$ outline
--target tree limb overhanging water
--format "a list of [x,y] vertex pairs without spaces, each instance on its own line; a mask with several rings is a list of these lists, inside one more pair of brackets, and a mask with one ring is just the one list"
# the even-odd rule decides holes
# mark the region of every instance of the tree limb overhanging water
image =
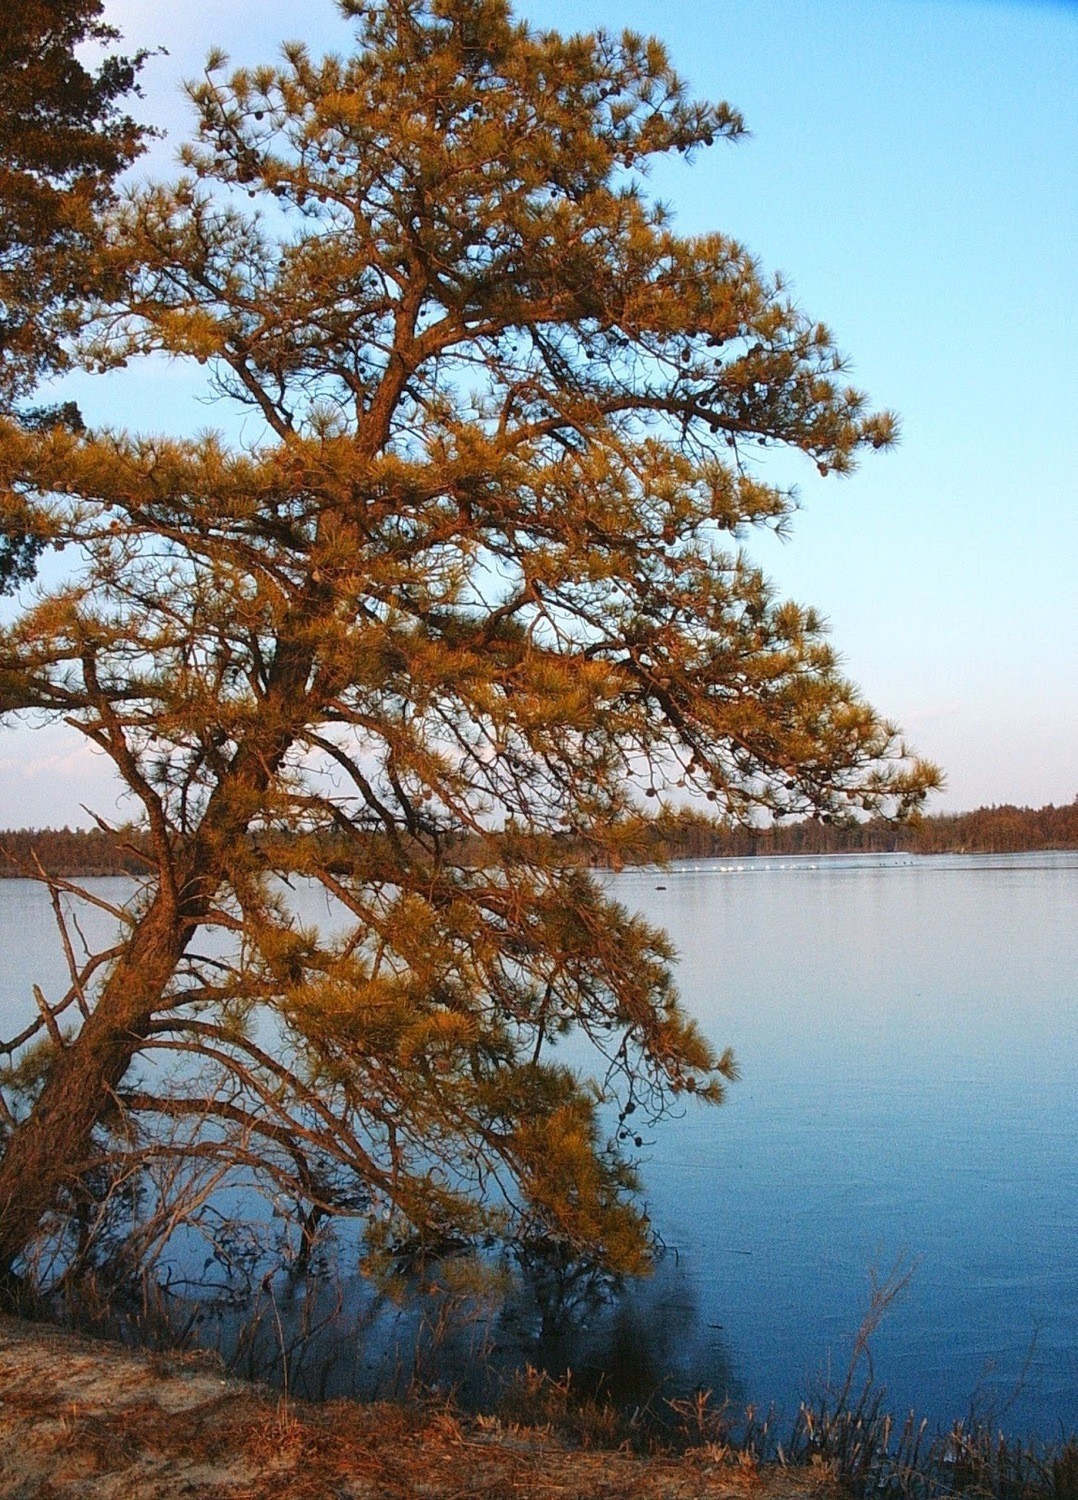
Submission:
[[[290,43],[280,65],[226,75],[221,57],[188,89],[197,123],[177,182],[139,187],[105,222],[99,247],[109,292],[89,307],[72,356],[106,373],[158,353],[207,365],[215,391],[253,423],[244,447],[211,433],[182,440],[8,420],[0,426],[0,496],[6,520],[64,557],[61,581],[26,588],[0,638],[0,711],[63,720],[109,757],[130,798],[148,861],[120,952],[72,973],[73,1002],[60,1011],[44,997],[6,1083],[0,1186],[0,1267],[10,1282],[115,1266],[117,1214],[129,1263],[152,1264],[171,1233],[234,1181],[259,1183],[305,1247],[323,1217],[360,1216],[371,1255],[414,1241],[548,1238],[623,1273],[646,1266],[649,1246],[627,1116],[650,1125],[685,1096],[716,1104],[735,1069],[679,1005],[664,934],[619,906],[586,866],[559,857],[566,834],[603,865],[639,847],[640,813],[695,794],[735,824],[768,815],[910,814],[940,780],[842,676],[818,612],[778,598],[738,544],[753,527],[785,528],[797,495],[761,477],[757,459],[775,445],[839,475],[894,439],[895,423],[848,384],[833,338],[727,235],[679,236],[644,188],[647,163],[742,135],[735,109],[691,100],[658,41],[530,32],[501,0],[388,0],[356,8],[357,54],[316,60]],[[279,884],[313,879],[352,922],[335,938],[298,923]],[[590,1078],[561,1064],[553,1043],[579,1033],[600,1061]],[[480,846],[467,864],[452,856],[462,837]]]

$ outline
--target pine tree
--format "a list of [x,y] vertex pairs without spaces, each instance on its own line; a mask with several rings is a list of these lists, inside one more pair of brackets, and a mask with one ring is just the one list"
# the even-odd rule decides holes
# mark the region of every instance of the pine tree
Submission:
[[[69,366],[68,338],[78,327],[87,298],[106,289],[100,253],[101,214],[114,197],[116,179],[144,149],[148,130],[120,111],[119,100],[137,90],[136,78],[146,54],[108,56],[92,73],[77,54],[88,43],[105,44],[119,39],[116,30],[102,22],[102,0],[9,0],[0,37],[0,411],[11,415],[44,377]],[[0,594],[32,578],[41,540],[8,515],[0,541]],[[77,427],[80,419],[73,405],[67,404],[28,415],[37,426],[59,423]]]
[[[33,598],[0,637],[0,707],[67,719],[110,757],[140,811],[153,863],[117,951],[74,971],[66,1008],[31,1021],[9,1091],[0,1184],[0,1264],[22,1269],[43,1233],[63,1257],[91,1251],[102,1207],[139,1173],[160,1197],[183,1170],[193,1194],[233,1168],[259,1176],[308,1237],[321,1217],[356,1213],[386,1245],[492,1233],[553,1241],[624,1270],[644,1263],[647,1226],[632,1193],[643,1130],[686,1093],[716,1103],[734,1066],[703,1038],[676,998],[665,936],[620,907],[572,850],[616,864],[649,814],[684,794],[735,824],[778,813],[909,810],[936,780],[841,675],[816,612],[778,599],[737,543],[752,526],[784,527],[795,497],[753,473],[754,454],[779,444],[838,474],[893,438],[893,422],[845,384],[833,342],[731,238],[679,236],[644,189],[648,161],[741,135],[734,109],[690,100],[660,44],[631,34],[566,37],[528,30],[501,0],[383,0],[354,7],[360,46],[348,61],[287,46],[281,65],[227,74],[221,57],[190,90],[198,121],[181,180],[143,189],[112,218],[108,271],[124,289],[101,312],[83,357],[107,368],[155,351],[207,363],[223,399],[249,409],[263,436],[247,443],[5,426],[0,444],[3,503],[74,559],[68,583]],[[280,878],[318,883],[347,920],[333,937],[300,924]],[[562,1062],[568,1037],[587,1039],[595,1078]],[[152,1257],[165,1222],[146,1209],[136,1253]]]

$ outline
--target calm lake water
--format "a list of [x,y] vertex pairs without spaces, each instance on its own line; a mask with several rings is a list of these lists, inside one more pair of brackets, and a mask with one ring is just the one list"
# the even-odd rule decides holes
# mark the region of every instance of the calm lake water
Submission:
[[[884,1275],[900,1257],[917,1271],[873,1341],[875,1371],[896,1410],[915,1408],[934,1424],[993,1407],[1006,1430],[1052,1438],[1078,1427],[1078,853],[967,857],[851,856],[684,862],[667,871],[638,870],[609,878],[616,897],[668,929],[680,953],[679,984],[688,1007],[717,1046],[733,1045],[743,1074],[721,1110],[694,1109],[658,1129],[644,1154],[649,1213],[669,1250],[656,1274],[575,1332],[540,1339],[532,1311],[519,1298],[485,1328],[486,1350],[501,1361],[606,1371],[612,1388],[634,1398],[702,1385],[737,1402],[775,1403],[788,1414],[827,1372],[840,1377],[868,1297],[871,1270]],[[0,1031],[24,1015],[31,977],[55,995],[63,981],[47,899],[27,882],[0,881]],[[392,1345],[384,1329],[353,1356],[350,1379],[377,1389]],[[124,882],[99,882],[98,889],[122,895]],[[93,912],[85,919],[97,934],[108,924]]]

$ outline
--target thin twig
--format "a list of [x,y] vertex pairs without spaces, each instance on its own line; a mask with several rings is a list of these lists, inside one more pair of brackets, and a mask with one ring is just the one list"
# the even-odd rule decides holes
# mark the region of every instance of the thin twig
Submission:
[[63,1048],[65,1043],[54,1014],[44,996],[40,987],[35,983],[32,987],[33,994],[51,1038],[58,1048]]
[[60,900],[60,896],[55,884],[42,865],[36,850],[33,850],[33,858],[39,872],[40,879],[47,885],[51,903],[65,955],[73,990],[84,1019],[89,1019],[89,1010]]

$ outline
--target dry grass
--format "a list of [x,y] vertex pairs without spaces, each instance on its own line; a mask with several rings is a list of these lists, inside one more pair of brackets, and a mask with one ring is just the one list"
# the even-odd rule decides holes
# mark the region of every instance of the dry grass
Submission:
[[793,1470],[739,1463],[722,1444],[706,1443],[677,1458],[569,1448],[540,1428],[490,1419],[469,1421],[443,1408],[340,1402],[315,1406],[290,1402],[225,1376],[206,1359],[164,1359],[78,1338],[53,1328],[0,1318],[0,1495],[5,1500],[179,1500],[266,1500],[552,1500],[787,1500],[818,1495],[833,1488],[825,1466]]
[[869,1377],[859,1393],[850,1384],[802,1411],[783,1448],[768,1420],[744,1412],[733,1437],[725,1410],[707,1399],[665,1402],[669,1412],[622,1413],[601,1397],[535,1371],[523,1371],[494,1416],[470,1418],[429,1400],[408,1405],[346,1401],[309,1405],[227,1376],[207,1354],[147,1355],[45,1326],[0,1317],[0,1500],[265,1500],[583,1500],[866,1500],[1078,1500],[1078,1441],[1072,1438],[1049,1449],[1010,1444],[986,1423],[961,1424],[933,1436],[913,1419],[896,1429]]

